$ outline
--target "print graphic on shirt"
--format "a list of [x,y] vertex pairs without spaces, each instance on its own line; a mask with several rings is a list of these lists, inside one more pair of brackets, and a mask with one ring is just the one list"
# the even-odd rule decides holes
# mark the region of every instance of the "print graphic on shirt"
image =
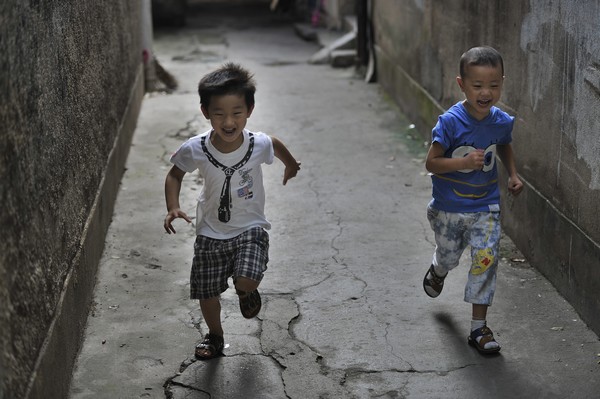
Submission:
[[253,186],[253,179],[251,175],[252,168],[248,169],[244,168],[238,171],[241,177],[239,184],[241,187],[237,189],[237,194],[238,198],[249,199],[253,198],[253,191],[251,190]]
[[[450,181],[457,184],[467,186],[472,189],[481,189],[486,191],[475,193],[466,193],[453,188],[453,192],[458,196],[464,198],[471,198],[475,199],[479,198],[483,198],[490,192],[483,188],[498,183],[496,178],[482,184],[475,184],[454,179],[441,175],[435,175],[439,178]],[[481,171],[486,173],[491,171],[494,169],[496,161],[496,144],[492,144],[484,150],[484,165]],[[465,145],[456,148],[452,153],[452,158],[463,158],[472,152],[476,151],[476,147]],[[470,173],[474,171],[473,169],[463,169],[457,171],[463,173]]]
[[207,158],[215,167],[222,169],[225,175],[225,179],[221,191],[219,205],[217,212],[219,221],[226,223],[230,222],[232,203],[231,179],[235,172],[243,167],[250,159],[253,152],[254,144],[254,135],[250,131],[248,135],[249,140],[248,148],[245,155],[239,162],[232,166],[226,166],[219,162],[209,151],[206,145],[206,140],[207,136],[202,136],[201,141],[201,147]]
[[[492,144],[485,149],[484,154],[484,165],[482,171],[487,172],[492,171],[495,165],[496,155],[496,144]],[[472,152],[476,151],[476,148],[472,146],[465,146],[467,145],[456,148],[452,153],[452,158],[461,158],[465,157]],[[458,172],[465,173],[469,173],[473,171],[473,169],[463,169]]]

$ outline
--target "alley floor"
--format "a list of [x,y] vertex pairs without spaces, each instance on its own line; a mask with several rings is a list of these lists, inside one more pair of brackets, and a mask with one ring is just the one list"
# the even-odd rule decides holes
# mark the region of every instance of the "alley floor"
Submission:
[[[179,80],[179,88],[172,93],[151,93],[145,97],[100,267],[85,339],[72,382],[70,398],[249,398],[299,399],[328,398],[597,398],[600,391],[600,341],[550,283],[524,260],[507,236],[503,239],[496,297],[487,319],[503,349],[498,356],[482,356],[466,343],[470,324],[470,306],[462,301],[468,258],[447,278],[444,292],[435,300],[424,295],[421,282],[430,262],[435,243],[424,212],[432,190],[423,163],[426,148],[411,124],[377,84],[366,84],[352,68],[340,69],[306,62],[320,49],[319,43],[301,40],[289,19],[262,9],[198,9],[189,18],[186,28],[155,31],[154,50],[161,64]],[[177,235],[165,235],[162,224],[166,213],[163,188],[169,157],[184,140],[210,128],[200,112],[196,87],[200,77],[227,61],[240,62],[254,73],[257,81],[256,108],[246,127],[279,137],[303,165],[297,177],[282,186],[283,166],[277,161],[263,167],[267,195],[266,214],[272,224],[269,268],[260,288],[264,306],[256,319],[246,320],[240,314],[235,293],[230,289],[222,297],[226,348],[224,357],[204,362],[194,360],[194,346],[206,331],[197,302],[189,300],[189,277],[195,226],[176,221]],[[200,183],[196,174],[187,174],[181,194],[183,208],[193,216]]]

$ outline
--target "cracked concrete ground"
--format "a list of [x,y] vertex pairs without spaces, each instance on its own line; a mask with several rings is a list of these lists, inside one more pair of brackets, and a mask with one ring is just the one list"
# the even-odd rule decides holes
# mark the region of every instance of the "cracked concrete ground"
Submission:
[[[447,279],[444,293],[434,301],[424,294],[421,284],[435,244],[424,213],[430,194],[430,181],[423,169],[424,146],[410,139],[411,125],[376,84],[367,84],[355,77],[353,69],[335,69],[306,62],[320,47],[297,38],[290,22],[246,9],[236,15],[223,15],[209,8],[190,18],[187,28],[155,33],[155,51],[164,67],[176,76],[181,85],[175,93],[146,95],[103,255],[83,348],[74,374],[70,398],[476,398],[594,398],[600,387],[600,342],[550,284],[521,257],[508,238],[504,238],[496,301],[489,313],[489,322],[503,348],[499,356],[483,357],[466,344],[471,308],[461,300],[468,259]],[[194,361],[193,346],[206,331],[196,302],[189,300],[189,274],[195,227],[179,223],[177,236],[166,235],[161,225],[165,214],[163,187],[169,156],[186,138],[210,128],[199,112],[196,85],[201,76],[227,60],[241,62],[254,72],[258,83],[257,104],[247,128],[278,136],[303,164],[300,174],[283,187],[281,162],[264,167],[268,217],[272,224],[269,268],[260,288],[264,305],[257,319],[247,320],[240,315],[235,294],[230,289],[222,298],[226,344],[225,356],[208,362]],[[192,216],[201,182],[195,174],[187,174],[182,192],[182,205]]]

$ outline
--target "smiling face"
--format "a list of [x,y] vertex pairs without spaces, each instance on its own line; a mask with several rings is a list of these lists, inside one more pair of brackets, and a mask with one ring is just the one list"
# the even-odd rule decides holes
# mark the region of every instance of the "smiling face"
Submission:
[[243,94],[227,94],[225,95],[216,95],[212,96],[208,107],[201,106],[202,113],[210,121],[213,131],[210,137],[211,142],[216,149],[223,153],[228,153],[236,150],[243,144],[243,131],[254,107],[248,108]]
[[469,65],[466,69],[464,77],[457,77],[457,81],[466,98],[463,103],[470,115],[476,119],[481,120],[488,116],[491,107],[497,103],[500,99],[504,77],[501,66],[496,67],[487,65]]

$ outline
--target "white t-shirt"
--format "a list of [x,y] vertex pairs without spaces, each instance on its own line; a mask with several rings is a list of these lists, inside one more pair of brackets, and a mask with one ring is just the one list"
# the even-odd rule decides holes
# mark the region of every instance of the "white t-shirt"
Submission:
[[[274,150],[270,137],[262,132],[252,133],[244,128],[243,134],[244,140],[240,148],[230,153],[221,153],[211,144],[209,131],[189,139],[171,156],[170,161],[183,171],[190,173],[197,169],[204,180],[204,184],[198,200],[197,221],[196,234],[218,239],[225,239],[232,238],[253,227],[261,227],[267,229],[271,227],[264,214],[265,196],[261,163],[272,164],[274,157]],[[222,168],[214,165],[201,146],[203,136],[206,149],[213,158],[221,164],[227,167],[232,167],[242,160],[248,152],[250,140],[251,133],[254,141],[252,152],[248,161],[233,173],[230,183],[231,204],[230,211],[231,215],[228,222],[219,221],[218,212],[221,201],[221,196],[225,181],[226,175]]]

